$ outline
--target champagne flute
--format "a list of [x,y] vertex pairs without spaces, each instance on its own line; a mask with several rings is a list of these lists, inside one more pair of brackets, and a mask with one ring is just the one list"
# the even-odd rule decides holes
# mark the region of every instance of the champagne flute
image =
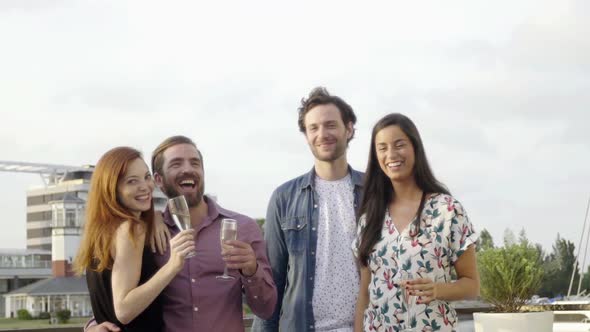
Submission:
[[[220,238],[221,245],[223,245],[224,241],[231,240],[237,240],[237,220],[224,218],[221,223]],[[225,266],[223,275],[216,276],[217,279],[222,280],[232,280],[236,278],[228,274],[228,269],[226,264]]]
[[[168,208],[174,222],[180,231],[187,230],[192,228],[189,210],[188,206],[185,196],[181,195],[176,197],[175,197],[168,200]],[[185,256],[185,259],[196,256],[196,252],[192,251]]]
[[413,280],[413,275],[409,272],[400,271],[401,274],[399,279],[402,290],[402,295],[401,299],[405,307],[405,319],[404,323],[405,327],[404,329],[400,330],[400,332],[414,332],[417,330],[411,327],[412,309],[414,308],[417,299],[415,295],[410,295],[409,291],[407,287],[407,282]]

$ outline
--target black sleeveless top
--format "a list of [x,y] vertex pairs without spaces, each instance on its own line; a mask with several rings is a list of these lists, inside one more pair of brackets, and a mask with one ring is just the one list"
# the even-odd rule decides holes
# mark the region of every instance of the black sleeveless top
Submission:
[[[106,269],[99,273],[87,268],[86,277],[92,308],[97,324],[107,321],[115,324],[120,327],[122,331],[131,332],[139,331],[152,332],[159,332],[163,330],[162,307],[158,296],[144,311],[128,324],[124,325],[118,321],[115,314],[111,284],[111,278],[112,270]],[[153,276],[158,269],[152,252],[146,247],[143,252],[142,259],[142,265],[139,285],[143,284]]]

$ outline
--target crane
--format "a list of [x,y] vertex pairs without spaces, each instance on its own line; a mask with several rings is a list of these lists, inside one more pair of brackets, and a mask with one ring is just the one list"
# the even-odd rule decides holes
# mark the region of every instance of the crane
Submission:
[[7,161],[0,161],[0,172],[10,172],[31,173],[40,174],[45,187],[56,184],[64,180],[68,173],[77,172],[91,172],[94,170],[94,166],[90,165],[81,166],[71,166],[51,164],[31,163],[27,162]]

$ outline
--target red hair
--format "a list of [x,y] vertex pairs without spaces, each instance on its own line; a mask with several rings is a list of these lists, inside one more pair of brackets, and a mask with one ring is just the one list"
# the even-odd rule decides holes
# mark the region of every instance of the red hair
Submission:
[[97,164],[92,176],[86,207],[86,217],[83,236],[74,264],[74,270],[79,274],[83,274],[88,267],[99,272],[112,268],[113,260],[111,253],[111,247],[116,230],[125,221],[130,221],[133,225],[130,229],[130,237],[134,242],[134,226],[138,225],[144,228],[148,237],[151,233],[154,213],[153,200],[149,210],[141,213],[140,218],[135,217],[127,208],[120,204],[117,195],[117,187],[119,182],[124,175],[130,163],[138,158],[143,158],[138,150],[128,147],[118,147],[110,150],[102,156]]

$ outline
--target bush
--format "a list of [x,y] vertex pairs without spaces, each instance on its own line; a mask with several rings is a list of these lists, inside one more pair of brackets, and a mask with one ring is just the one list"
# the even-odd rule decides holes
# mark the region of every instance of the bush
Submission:
[[40,312],[37,318],[38,319],[50,319],[50,313],[48,312]]
[[69,320],[71,316],[71,314],[70,310],[64,309],[65,310],[60,310],[56,313],[58,320],[59,323],[67,323]]
[[17,318],[20,320],[31,320],[32,318],[32,316],[28,310],[24,309],[19,309],[17,312]]
[[541,253],[533,246],[526,241],[522,241],[518,244],[507,244],[503,247],[499,248],[491,248],[478,252],[478,265],[481,281],[481,294],[483,299],[493,305],[496,312],[519,312],[524,303],[535,294],[540,287],[543,276],[543,268],[541,262]]

